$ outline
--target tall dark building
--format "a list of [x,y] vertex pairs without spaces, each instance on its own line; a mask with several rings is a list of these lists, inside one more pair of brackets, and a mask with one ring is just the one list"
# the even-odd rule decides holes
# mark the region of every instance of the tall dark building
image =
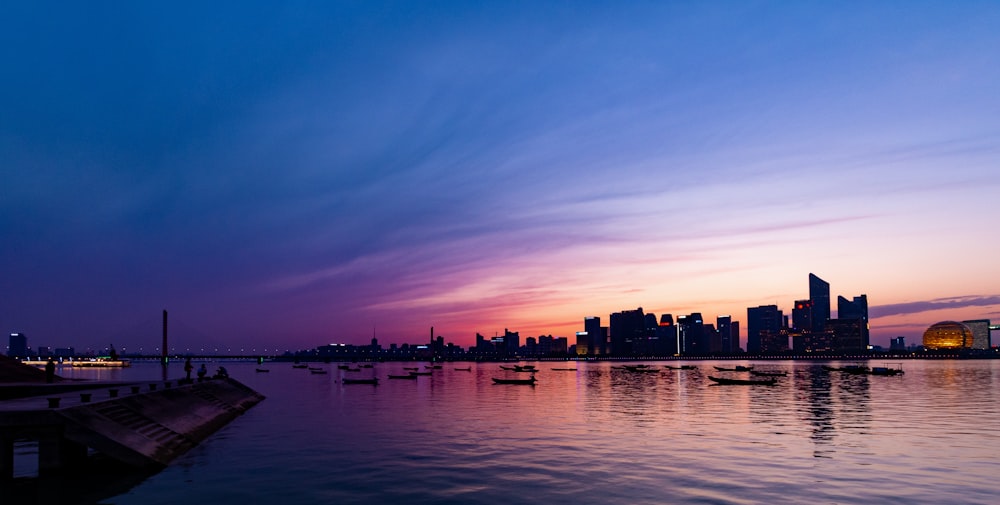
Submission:
[[[719,347],[718,352],[729,354],[733,353],[738,346],[738,336],[734,339],[732,334],[732,325],[731,316],[727,315],[717,316],[716,329],[719,336]],[[737,344],[733,344],[734,340],[737,342]]]
[[593,316],[591,317],[586,317],[584,321],[584,330],[588,336],[588,352],[585,354],[607,354],[607,349],[606,334],[604,330],[601,326],[601,322],[600,317]]
[[795,300],[792,315],[792,328],[800,332],[811,332],[813,328],[812,319],[812,300]]
[[9,346],[7,355],[10,357],[14,357],[27,358],[29,355],[29,351],[26,336],[22,333],[11,333],[9,336]]
[[611,314],[610,319],[610,326],[611,354],[620,356],[631,355],[634,351],[633,346],[633,342],[638,339],[644,334],[645,320],[643,309],[640,307],[635,310],[624,311]]
[[827,321],[831,316],[830,285],[815,275],[811,273],[809,275],[809,293],[812,306],[811,324],[812,324],[811,330],[815,332],[819,332],[824,330]]
[[679,316],[677,320],[679,339],[679,345],[678,354],[691,356],[692,355],[708,354],[709,335],[706,334],[701,313],[693,313],[686,316]]
[[748,353],[757,353],[773,351],[773,349],[766,349],[762,347],[762,336],[765,332],[771,334],[775,334],[781,331],[784,324],[784,317],[782,312],[778,309],[777,305],[768,305],[747,309],[747,325],[748,329],[747,350]]
[[656,354],[660,356],[668,356],[677,354],[677,339],[678,341],[677,327],[674,323],[672,314],[662,314],[655,332],[658,339],[657,344]]
[[867,296],[863,294],[850,300],[838,295],[838,319],[847,320],[859,320],[859,338],[857,344],[861,350],[866,350],[870,343],[868,312],[868,303]]

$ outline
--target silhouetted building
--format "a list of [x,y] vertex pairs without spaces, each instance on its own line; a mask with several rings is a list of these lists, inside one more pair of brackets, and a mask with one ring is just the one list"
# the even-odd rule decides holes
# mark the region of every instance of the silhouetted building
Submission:
[[584,318],[584,329],[588,336],[588,345],[587,354],[594,355],[600,355],[607,354],[607,330],[601,326],[600,317],[593,316]]
[[906,351],[905,338],[906,337],[900,336],[893,338],[890,342],[890,350],[897,351]]
[[716,330],[719,337],[719,348],[717,352],[728,354],[734,353],[738,347],[738,333],[734,337],[732,321],[730,315],[721,315],[717,317],[716,326]]
[[590,338],[587,331],[582,331],[580,332],[576,332],[576,343],[574,347],[575,353],[578,356],[585,356],[589,354],[592,354],[590,350],[591,349]]
[[826,325],[828,332],[832,333],[833,351],[840,353],[859,353],[868,351],[867,332],[867,327],[863,320],[859,319],[842,319],[838,318],[828,320]]
[[645,319],[642,307],[640,307],[635,310],[624,311],[611,314],[610,323],[611,354],[619,356],[631,355],[634,351],[633,346],[634,341],[640,338],[643,334],[645,326]]
[[792,313],[792,328],[800,332],[808,332],[813,330],[812,317],[812,300],[796,300],[794,303],[794,307]]
[[868,309],[868,303],[867,296],[863,294],[855,297],[850,301],[841,296],[838,296],[838,320],[855,319],[860,320],[860,330],[861,332],[859,345],[861,349],[868,349],[870,343]]
[[29,351],[26,336],[22,333],[11,333],[9,336],[8,356],[14,358],[27,358],[29,355]]
[[812,304],[811,326],[811,330],[815,332],[824,331],[827,320],[831,318],[830,284],[826,282],[810,272],[808,279],[809,279],[809,288],[810,300]]
[[678,354],[690,356],[708,354],[708,336],[705,331],[703,320],[701,313],[693,313],[686,316],[679,316],[677,320],[679,339],[679,343]]
[[678,327],[674,323],[672,314],[662,314],[654,334],[657,336],[657,346],[655,354],[661,356],[669,356],[678,354]]
[[978,320],[969,320],[961,322],[964,324],[973,332],[973,336],[971,348],[976,349],[988,349],[991,347],[990,324],[990,320],[984,319]]
[[[767,305],[747,309],[747,325],[748,329],[747,348],[747,353],[777,352],[769,346],[778,338],[774,336],[782,329],[784,318],[782,311],[775,305]],[[762,337],[763,332],[769,332],[768,347],[764,347]],[[783,348],[787,350],[787,340]]]

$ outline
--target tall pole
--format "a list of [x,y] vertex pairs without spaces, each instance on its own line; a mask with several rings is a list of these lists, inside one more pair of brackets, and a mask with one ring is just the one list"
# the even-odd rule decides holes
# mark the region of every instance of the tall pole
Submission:
[[168,362],[167,353],[168,339],[167,341],[168,331],[168,315],[167,310],[163,310],[162,317],[162,336],[161,359],[161,366],[167,366]]

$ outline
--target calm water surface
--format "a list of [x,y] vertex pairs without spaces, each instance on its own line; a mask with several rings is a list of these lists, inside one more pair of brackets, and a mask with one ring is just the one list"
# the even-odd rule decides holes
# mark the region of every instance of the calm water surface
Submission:
[[[452,364],[416,381],[385,379],[413,364],[385,363],[357,372],[343,372],[328,364],[329,375],[314,375],[285,363],[266,364],[271,373],[256,373],[254,364],[225,364],[233,376],[269,398],[160,473],[105,503],[136,505],[188,503],[462,503],[569,503],[576,504],[749,503],[996,503],[1000,494],[1000,411],[997,407],[1000,361],[907,361],[903,377],[856,376],[824,371],[818,362],[753,362],[758,370],[789,371],[774,387],[709,385],[708,374],[741,377],[744,373],[715,371],[713,365],[733,366],[735,362],[693,362],[699,369],[640,374],[611,368],[612,363],[538,363],[538,386],[492,385],[491,377],[516,376],[494,364],[472,364],[472,372],[454,370],[469,364]],[[104,379],[159,378],[157,365],[138,365],[126,371],[105,372]],[[374,376],[383,379],[378,387],[340,384],[340,378]],[[171,379],[181,376],[180,364],[171,365]],[[552,367],[576,367],[577,371],[552,371]]]

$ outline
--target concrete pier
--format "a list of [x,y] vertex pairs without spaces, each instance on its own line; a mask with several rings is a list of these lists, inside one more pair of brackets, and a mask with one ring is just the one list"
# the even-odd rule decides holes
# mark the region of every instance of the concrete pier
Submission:
[[169,387],[157,382],[140,383],[131,389],[132,394],[124,394],[125,388],[83,390],[0,402],[0,479],[11,479],[13,471],[13,441],[25,438],[38,440],[40,474],[65,471],[85,462],[89,448],[128,465],[139,468],[154,468],[164,466],[261,401],[265,397],[233,379],[214,379],[206,381]]

